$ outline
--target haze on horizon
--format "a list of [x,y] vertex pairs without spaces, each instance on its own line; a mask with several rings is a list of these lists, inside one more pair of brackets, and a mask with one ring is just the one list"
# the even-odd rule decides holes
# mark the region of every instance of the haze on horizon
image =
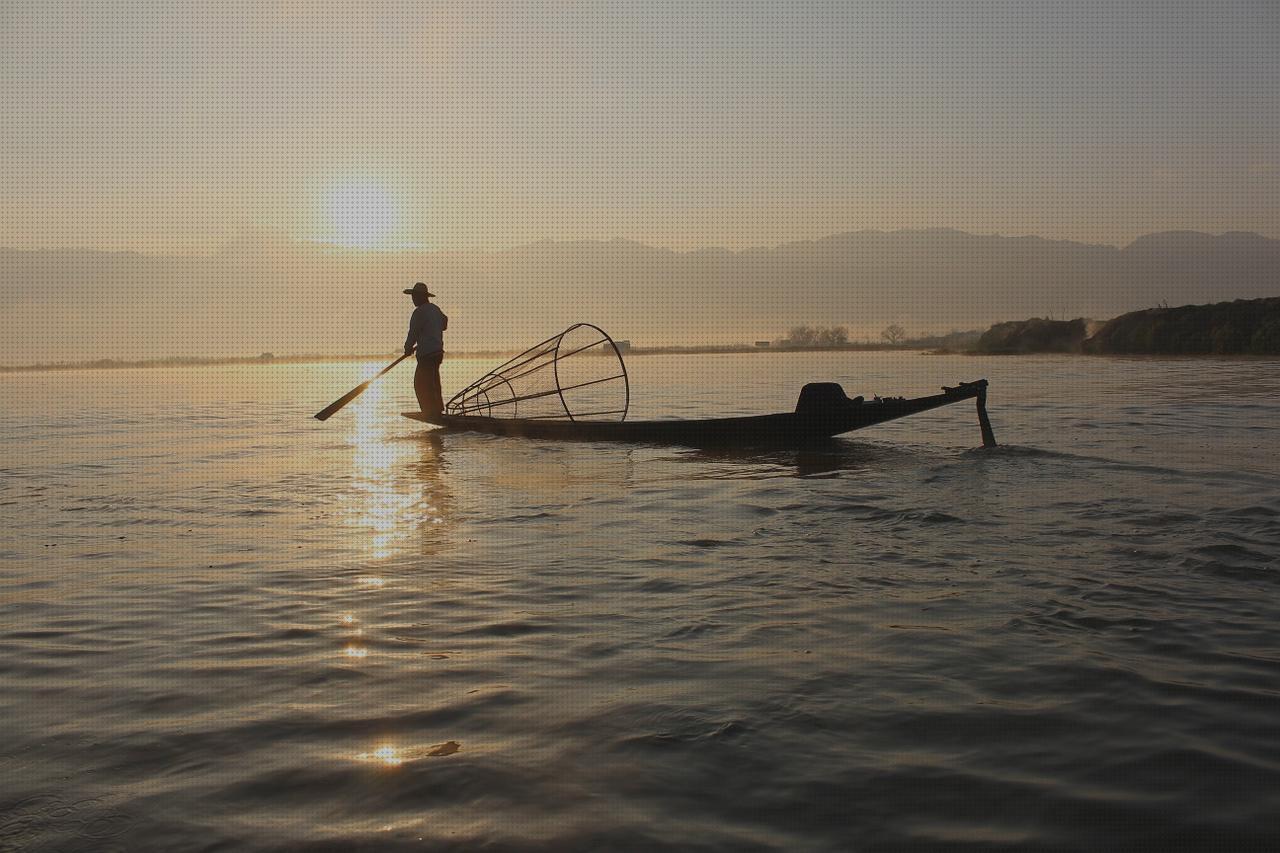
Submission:
[[[318,243],[343,250],[344,258],[323,273],[331,289],[339,273],[364,303],[424,273],[397,259],[503,251],[539,243],[625,240],[674,251],[771,247],[863,230],[954,228],[978,234],[1028,235],[1121,247],[1143,234],[1172,230],[1249,231],[1280,239],[1279,6],[1268,2],[856,2],[842,3],[516,2],[339,4],[329,1],[209,4],[162,1],[95,4],[13,0],[0,7],[0,249],[64,254],[25,280],[26,260],[2,269],[13,334],[0,362],[43,360],[58,349],[47,339],[78,318],[62,301],[93,300],[99,284],[127,301],[111,329],[88,326],[74,344],[89,355],[175,354],[155,335],[183,319],[183,302],[220,300],[210,315],[257,323],[265,305],[247,295],[267,287],[276,312],[316,268],[281,269],[299,246]],[[234,339],[220,329],[197,351],[368,351],[372,327],[351,341],[283,342],[263,326]],[[216,265],[220,275],[182,263],[100,271],[101,262],[72,257],[80,249],[174,258],[276,256],[277,265]],[[779,332],[754,317],[732,325],[720,303],[685,321],[710,326],[709,339]],[[505,285],[487,272],[467,282],[470,309],[501,309]],[[578,302],[590,305],[618,294],[582,275]],[[851,310],[869,324],[894,315],[855,302]],[[502,327],[522,339],[559,320]],[[822,321],[820,292],[802,318]]]

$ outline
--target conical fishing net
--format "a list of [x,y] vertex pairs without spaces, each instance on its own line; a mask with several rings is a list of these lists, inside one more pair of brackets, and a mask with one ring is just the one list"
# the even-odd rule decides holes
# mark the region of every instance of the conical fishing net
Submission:
[[625,366],[617,344],[601,329],[591,324],[576,324],[516,356],[483,376],[454,396],[445,407],[449,415],[503,418],[623,421],[629,407],[629,384]]

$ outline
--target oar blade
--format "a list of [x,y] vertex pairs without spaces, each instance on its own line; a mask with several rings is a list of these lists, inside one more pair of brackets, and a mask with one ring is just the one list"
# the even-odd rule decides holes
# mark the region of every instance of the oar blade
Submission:
[[317,420],[324,421],[343,408],[366,390],[371,382],[365,382],[314,415]]
[[318,413],[313,416],[318,420],[324,421],[340,410],[366,390],[374,381],[385,374],[410,355],[411,351],[403,354],[373,377],[363,383]]

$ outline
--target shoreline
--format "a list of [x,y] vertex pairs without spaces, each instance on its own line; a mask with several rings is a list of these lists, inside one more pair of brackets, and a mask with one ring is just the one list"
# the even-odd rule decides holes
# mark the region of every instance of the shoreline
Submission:
[[[88,362],[66,362],[8,366],[0,366],[0,374],[55,372],[82,370],[143,369],[255,365],[377,361],[395,358],[397,354],[391,353],[374,354],[300,355],[274,356],[270,358],[257,357],[195,357],[178,359],[168,358],[130,360],[126,359],[105,359]],[[509,354],[497,352],[478,352],[474,353],[457,353],[458,357],[498,357]]]
[[[962,356],[1004,359],[1044,355],[1072,357],[1147,360],[1198,360],[1262,361],[1277,360],[1280,356],[1261,354],[1246,354],[1039,352],[985,352],[973,350],[951,350],[921,345],[882,345],[869,344],[832,347],[775,347],[761,348],[752,346],[662,347],[630,348],[623,356],[747,354],[766,353],[782,354],[822,352],[899,352],[930,356]],[[227,366],[324,363],[329,362],[377,362],[394,358],[394,353],[335,355],[291,355],[268,358],[246,357],[125,360],[121,359],[9,366],[0,366],[0,375],[99,370],[197,368]],[[510,357],[519,354],[514,351],[472,351],[447,353],[449,357],[477,359]]]
[[[85,362],[63,362],[0,366],[0,374],[29,373],[82,370],[204,367],[219,366],[378,361],[395,358],[398,353],[377,353],[373,354],[337,354],[331,355],[305,354],[265,357],[259,356],[134,359],[102,359]],[[927,347],[896,345],[857,344],[835,347],[757,347],[749,345],[644,347],[633,347],[623,352],[624,356],[809,352],[832,351],[919,351]],[[494,358],[509,357],[519,354],[519,350],[448,351],[447,356],[453,358]]]

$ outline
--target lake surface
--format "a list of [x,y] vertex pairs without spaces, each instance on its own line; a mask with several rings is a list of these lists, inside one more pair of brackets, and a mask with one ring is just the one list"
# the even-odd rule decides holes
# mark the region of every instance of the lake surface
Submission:
[[[396,414],[413,406],[407,365],[324,425],[309,416],[381,365],[338,364],[17,374],[0,380],[0,850],[864,850],[1280,848],[1280,376],[1280,361],[935,357],[892,352],[632,357],[633,418],[789,411],[804,381],[839,380],[850,394],[917,395],[985,375],[999,448],[983,451],[971,402],[856,433],[819,450],[704,451],[667,447],[556,443],[430,432]],[[445,362],[446,393],[490,366],[460,359]]]

